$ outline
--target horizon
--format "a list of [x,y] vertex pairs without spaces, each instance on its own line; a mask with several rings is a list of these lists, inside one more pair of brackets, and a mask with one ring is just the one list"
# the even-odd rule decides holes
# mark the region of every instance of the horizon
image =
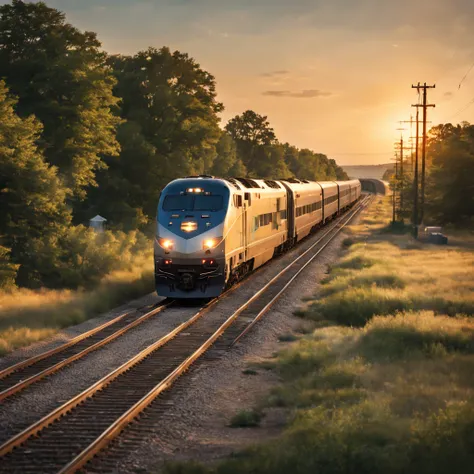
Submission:
[[[393,144],[399,136],[398,121],[409,120],[416,110],[410,105],[417,102],[417,95],[410,85],[419,82],[436,83],[436,89],[429,90],[428,101],[437,105],[427,112],[433,126],[439,123],[473,121],[474,52],[468,39],[474,39],[470,23],[474,16],[474,5],[465,0],[403,1],[396,5],[389,1],[363,0],[310,1],[295,0],[290,7],[283,0],[227,1],[205,0],[94,1],[50,0],[45,3],[64,12],[68,22],[81,29],[96,32],[105,52],[131,55],[150,46],[158,48],[165,46],[187,53],[216,78],[218,98],[226,107],[221,116],[223,125],[232,117],[249,109],[267,117],[279,140],[301,148],[309,148],[348,166],[385,164],[393,158]],[[424,22],[418,21],[423,12]],[[404,132],[407,139],[410,130]]]

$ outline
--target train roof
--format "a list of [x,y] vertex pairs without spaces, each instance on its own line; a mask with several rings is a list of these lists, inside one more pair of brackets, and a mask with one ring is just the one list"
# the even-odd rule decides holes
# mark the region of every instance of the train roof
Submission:
[[187,180],[197,180],[205,182],[219,182],[231,189],[248,192],[254,192],[284,190],[285,185],[292,189],[297,190],[316,188],[321,188],[325,189],[334,187],[338,184],[349,184],[360,183],[359,180],[337,181],[313,181],[295,178],[273,179],[260,179],[245,177],[230,177],[222,178],[209,175],[195,175],[177,179],[168,184],[183,184]]

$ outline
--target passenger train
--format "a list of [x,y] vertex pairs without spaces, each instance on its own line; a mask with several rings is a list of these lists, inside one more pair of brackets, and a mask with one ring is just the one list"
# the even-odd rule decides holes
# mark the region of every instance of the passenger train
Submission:
[[295,179],[268,180],[244,178],[232,178],[222,179],[203,175],[174,180],[165,187],[159,199],[157,219],[157,232],[154,245],[156,290],[158,295],[179,299],[216,297],[246,274],[288,249],[359,200],[361,193],[360,180],[317,182]]

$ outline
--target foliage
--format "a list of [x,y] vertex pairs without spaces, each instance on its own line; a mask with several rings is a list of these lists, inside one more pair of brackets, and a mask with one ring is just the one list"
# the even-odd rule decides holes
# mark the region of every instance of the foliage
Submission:
[[221,136],[217,114],[223,107],[216,99],[215,80],[213,76],[202,69],[197,62],[186,54],[164,48],[159,49],[151,48],[131,56],[114,56],[108,59],[108,63],[116,78],[115,94],[121,98],[120,114],[124,121],[117,134],[122,149],[119,159],[108,159],[109,169],[99,177],[100,188],[93,198],[94,203],[100,203],[100,213],[109,217],[114,221],[119,221],[123,211],[131,215],[135,214],[135,224],[141,224],[140,220],[152,221],[156,213],[156,207],[161,190],[169,181],[178,177],[203,173],[211,168],[216,154],[216,146]]
[[261,412],[251,409],[253,410],[244,410],[240,411],[235,415],[231,418],[230,425],[232,427],[258,427],[263,416]]
[[474,219],[474,125],[465,122],[455,126],[451,124],[438,125],[430,130],[430,136],[428,144],[428,150],[431,166],[427,186],[426,206],[431,218],[434,222],[449,223],[460,225],[472,224]]
[[237,154],[247,169],[247,176],[270,178],[288,178],[294,176],[302,179],[315,180],[341,180],[348,179],[347,175],[341,168],[337,166],[334,160],[329,159],[324,155],[305,149],[300,150],[287,143],[283,145],[278,142],[276,135],[266,116],[262,116],[251,110],[247,110],[242,114],[235,117],[228,122],[225,129],[235,141],[237,146]]
[[[47,164],[35,144],[42,127],[34,117],[22,119],[17,116],[14,111],[16,100],[10,96],[4,82],[0,82],[0,237],[2,244],[11,249],[12,259],[15,263],[25,265],[31,260],[32,256],[29,252],[29,245],[41,238],[48,238],[54,235],[70,222],[70,213],[65,203],[66,191],[58,179],[56,169]],[[21,281],[25,270],[22,265],[19,275]]]
[[4,78],[13,93],[19,97],[18,112],[23,118],[33,114],[40,120],[44,128],[39,142],[48,162],[58,167],[62,176],[77,196],[83,198],[86,186],[95,184],[94,174],[96,170],[105,167],[100,155],[117,155],[119,149],[115,136],[115,128],[119,121],[110,111],[119,100],[112,95],[113,77],[105,64],[106,55],[100,51],[100,43],[93,32],[81,32],[66,22],[64,14],[57,10],[47,7],[44,2],[28,3],[18,0],[13,0],[11,4],[0,6],[0,77]]
[[11,262],[10,254],[10,250],[0,245],[0,291],[8,290],[12,290],[16,287],[15,282],[19,265],[15,264]]
[[387,181],[391,181],[394,175],[395,171],[394,167],[389,167],[391,168],[386,169],[382,177],[382,180]]
[[34,277],[36,276],[38,282],[51,288],[68,287],[66,288],[92,287],[98,284],[102,278],[111,273],[120,269],[129,269],[133,267],[136,256],[151,247],[149,240],[142,234],[134,230],[128,233],[107,231],[103,233],[97,233],[93,230],[80,225],[63,229],[59,232],[46,238],[32,242],[29,249],[31,255],[32,275],[28,286],[34,286]]

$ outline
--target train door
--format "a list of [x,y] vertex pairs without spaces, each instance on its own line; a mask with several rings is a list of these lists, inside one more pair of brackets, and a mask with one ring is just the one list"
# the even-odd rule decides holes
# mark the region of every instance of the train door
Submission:
[[279,182],[284,186],[286,190],[287,202],[287,216],[288,240],[291,246],[296,235],[295,228],[295,206],[294,195],[292,189],[283,181]]
[[241,229],[241,240],[240,245],[243,250],[242,253],[244,254],[243,256],[246,261],[247,255],[247,247],[248,235],[247,237],[248,229],[248,225],[247,221],[248,217],[247,207],[247,203],[244,203],[242,212]]

